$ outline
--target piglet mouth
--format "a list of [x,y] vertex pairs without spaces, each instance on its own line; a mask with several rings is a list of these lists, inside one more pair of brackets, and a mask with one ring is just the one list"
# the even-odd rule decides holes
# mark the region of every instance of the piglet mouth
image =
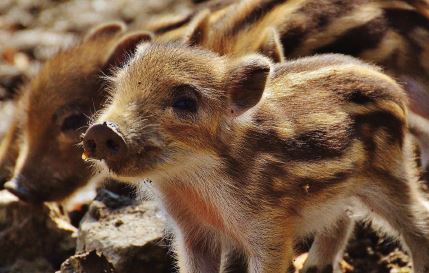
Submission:
[[23,183],[23,178],[22,176],[18,176],[4,184],[4,188],[16,196],[21,200],[25,202],[37,204],[42,202],[42,200],[30,189]]
[[104,160],[107,162],[112,162],[119,161],[123,159],[127,153],[127,146],[125,141],[121,134],[119,133],[118,126],[113,123],[109,122],[105,122],[100,124],[96,124],[89,127],[85,134],[83,138],[83,150],[82,159],[86,161],[90,159]]

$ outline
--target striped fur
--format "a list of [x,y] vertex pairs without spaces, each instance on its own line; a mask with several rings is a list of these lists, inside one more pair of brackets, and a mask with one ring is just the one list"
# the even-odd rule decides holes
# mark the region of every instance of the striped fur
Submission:
[[[81,43],[61,52],[48,61],[38,75],[25,87],[24,95],[20,100],[16,112],[22,112],[17,119],[16,124],[12,124],[8,137],[1,142],[0,155],[1,184],[5,182],[10,178],[20,179],[32,196],[33,201],[57,200],[65,198],[77,188],[86,183],[93,174],[89,171],[87,166],[81,162],[79,150],[76,146],[79,140],[61,136],[59,128],[60,124],[55,122],[57,112],[65,108],[69,114],[80,112],[84,115],[89,116],[100,109],[102,103],[107,97],[107,83],[100,78],[111,74],[112,68],[122,65],[128,56],[132,54],[136,39],[141,41],[143,36],[152,36],[147,32],[125,32],[125,24],[118,22],[101,24],[88,33]],[[201,5],[192,13],[178,19],[170,20],[160,19],[146,27],[155,34],[154,39],[161,41],[173,41],[182,39],[199,10],[209,11],[210,18],[214,21],[221,17],[231,6],[234,1],[223,0]],[[279,50],[271,50],[278,45],[276,33],[272,31],[267,33],[266,38],[267,43],[261,44],[261,52],[281,61],[283,57]],[[39,160],[46,160],[45,167],[40,167]],[[115,50],[121,54],[114,55]],[[123,48],[118,50],[118,45]]]
[[[332,269],[338,272],[338,262],[354,221],[346,215],[346,210],[357,211],[363,208],[368,217],[381,217],[410,250],[416,273],[429,272],[429,211],[418,189],[407,127],[407,100],[403,89],[391,78],[372,66],[342,55],[322,55],[274,65],[261,56],[221,57],[208,51],[188,47],[143,44],[130,63],[113,78],[112,98],[95,123],[111,122],[116,124],[127,145],[127,154],[120,161],[104,160],[96,163],[107,174],[133,183],[146,179],[152,180],[150,191],[169,215],[180,272],[224,272],[228,264],[228,253],[239,251],[246,257],[249,273],[285,272],[293,257],[292,246],[298,239],[313,233],[319,234],[303,272]],[[174,98],[190,94],[197,104],[196,113],[175,109]]]
[[[199,6],[189,15],[168,20],[162,19],[147,25],[146,28],[153,32],[158,41],[166,41],[179,40],[194,27],[199,25],[200,15],[199,11],[210,10],[206,15],[208,20],[208,25],[212,30],[206,37],[212,36],[213,45],[206,45],[211,49],[220,53],[230,52],[240,55],[250,52],[260,52],[279,62],[283,61],[282,49],[288,58],[329,51],[351,53],[363,58],[383,65],[394,72],[401,71],[412,71],[411,75],[402,78],[411,79],[426,88],[427,84],[415,75],[425,75],[418,69],[409,70],[410,66],[428,59],[424,58],[427,54],[422,51],[422,57],[418,57],[419,52],[409,49],[425,45],[426,33],[418,26],[424,26],[424,19],[416,15],[412,21],[401,20],[407,13],[422,14],[422,4],[418,1],[413,1],[412,5],[419,6],[419,11],[403,1],[388,2],[372,1],[340,1],[326,0],[322,3],[308,0],[304,1],[290,1],[256,0],[239,2],[237,1],[212,1]],[[382,17],[380,24],[389,21],[397,24],[390,27],[383,39],[379,38],[376,31],[365,32],[366,19],[358,16],[361,9],[370,11],[370,15],[381,13],[380,9],[393,10],[389,16]],[[51,63],[56,63],[59,59],[63,63],[79,63],[86,55],[83,51],[92,52],[91,48],[108,49],[111,45],[99,42],[80,45],[78,50],[71,49],[66,51],[71,54],[58,54]],[[362,34],[360,41],[367,40],[378,42],[374,49],[365,50],[366,43],[354,43],[354,48],[349,48],[347,44],[341,43],[341,38],[356,32]],[[13,148],[18,145],[8,145],[8,140],[4,140],[0,154],[0,161],[12,166],[14,156]],[[75,71],[66,69],[63,74],[65,78],[75,79],[77,77],[85,78],[98,77],[98,73],[76,75]],[[49,79],[55,70],[46,69],[38,76]],[[69,95],[85,88],[77,86],[65,93]],[[11,167],[3,166],[2,171],[6,174]],[[65,86],[56,86],[53,90],[64,90]],[[421,125],[419,117],[412,124]],[[343,23],[351,15],[350,23]],[[374,30],[387,28],[374,26]],[[429,65],[422,64],[426,70]],[[98,109],[97,104],[91,112]],[[86,62],[94,59],[86,58]],[[274,32],[272,27],[279,29]],[[399,50],[394,49],[392,45],[396,46]],[[35,185],[36,192],[39,186]],[[312,41],[318,40],[316,44]],[[373,4],[379,2],[383,4]]]
[[[211,24],[206,24],[204,29],[192,27],[199,24],[191,25],[191,32],[197,30],[204,39],[198,43],[194,43],[223,55],[236,56],[251,52],[261,52],[259,44],[265,43],[263,34],[267,29],[274,28],[278,32],[280,45],[286,58],[292,59],[315,54],[332,53],[340,53],[354,56],[383,67],[385,71],[402,83],[411,99],[410,108],[415,115],[410,115],[413,132],[418,131],[426,132],[425,128],[429,115],[421,115],[419,109],[427,107],[429,100],[418,100],[412,95],[418,92],[429,93],[429,4],[424,1],[345,0],[282,0],[249,0],[239,2],[221,18]],[[423,154],[429,154],[429,149],[424,144],[429,141],[429,135],[425,133],[417,136]],[[429,162],[424,155],[422,165],[429,170]]]
[[[86,119],[101,108],[101,104],[107,97],[107,82],[101,78],[110,75],[114,67],[120,66],[127,56],[132,54],[133,39],[141,39],[141,35],[149,35],[148,32],[125,32],[126,26],[120,22],[111,22],[96,26],[84,37],[82,42],[58,53],[47,62],[35,78],[23,88],[23,96],[17,99],[16,116],[5,138],[1,140],[0,151],[0,185],[11,179],[19,179],[30,194],[33,201],[60,200],[69,196],[78,188],[88,182],[94,174],[89,170],[89,166],[80,160],[80,149],[76,146],[80,140],[75,137],[85,126],[78,129],[71,139],[60,132],[61,122],[57,116],[61,111],[60,119],[72,114],[80,113],[86,115]],[[189,23],[201,9],[211,10],[213,19],[219,17],[233,1],[227,0],[222,0],[198,5],[192,13],[183,17],[178,17],[168,20],[161,18],[145,27],[155,34],[155,39],[162,41],[172,41],[181,39],[189,27]],[[116,50],[122,39],[129,42],[122,44],[123,50]],[[115,50],[121,54],[113,56]]]

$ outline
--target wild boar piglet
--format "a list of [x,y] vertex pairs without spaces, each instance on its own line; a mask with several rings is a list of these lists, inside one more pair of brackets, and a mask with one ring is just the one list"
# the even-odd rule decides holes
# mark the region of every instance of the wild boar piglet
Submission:
[[13,121],[5,137],[0,144],[0,185],[5,184],[5,188],[24,200],[34,202],[52,201],[62,200],[87,183],[93,175],[89,165],[81,160],[81,150],[78,145],[81,135],[85,132],[91,114],[101,108],[107,96],[106,83],[101,76],[110,74],[113,68],[121,65],[118,60],[123,61],[138,42],[150,40],[153,36],[145,31],[128,33],[124,35],[125,27],[123,23],[113,22],[101,25],[90,31],[83,41],[67,49],[61,51],[45,63],[39,73],[27,84],[23,88],[22,94],[17,100]]
[[404,242],[411,254],[415,273],[429,272],[429,214],[416,179],[406,121],[407,117],[406,98],[402,89],[397,83],[374,67],[347,56],[331,54],[305,58],[275,66],[260,54],[241,57],[222,57],[205,50],[176,45],[144,44],[140,45],[130,63],[119,71],[112,79],[111,99],[84,135],[84,156],[92,159],[98,168],[119,179],[135,183],[149,178],[148,191],[157,200],[168,216],[180,272],[227,272],[232,253],[241,253],[246,259],[249,273],[285,272],[292,261],[294,242],[310,234],[317,234],[302,272],[339,272],[338,263],[354,222],[347,211],[363,210],[369,218],[378,217]]
[[[96,177],[90,170],[89,166],[80,159],[81,151],[77,144],[81,141],[79,137],[85,130],[92,113],[99,111],[107,96],[107,83],[102,76],[110,75],[115,68],[122,65],[126,59],[124,57],[132,54],[139,42],[154,39],[161,41],[169,41],[181,39],[188,34],[188,28],[193,29],[194,20],[199,20],[200,13],[196,12],[202,7],[204,15],[216,20],[233,1],[220,1],[222,2],[203,4],[187,16],[172,19],[173,15],[153,21],[149,31],[126,31],[126,26],[120,22],[109,22],[96,26],[87,33],[83,40],[72,46],[59,52],[46,62],[38,74],[22,88],[22,94],[16,100],[14,116],[5,136],[0,142],[0,184],[23,200],[39,203],[45,201],[61,201],[67,198],[78,189]],[[260,44],[264,50],[271,50],[270,45]]]

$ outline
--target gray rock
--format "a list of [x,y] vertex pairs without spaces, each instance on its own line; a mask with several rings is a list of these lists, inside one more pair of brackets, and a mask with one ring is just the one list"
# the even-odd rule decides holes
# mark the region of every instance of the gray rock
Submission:
[[154,202],[148,201],[114,210],[108,209],[105,204],[99,201],[94,201],[90,206],[88,213],[81,222],[79,232],[76,253],[83,253],[95,250],[105,256],[108,262],[112,264],[117,273],[142,273],[149,272],[151,273],[172,272],[172,260],[169,254],[167,244],[163,239],[165,220]]
[[69,219],[58,205],[51,203],[47,203],[40,206],[35,206],[24,203],[18,200],[15,196],[4,190],[0,192],[0,272],[21,272],[30,273],[43,272],[45,273],[52,272],[69,256],[74,252],[76,241],[77,230],[69,223]]
[[98,254],[96,251],[94,251],[79,254],[72,256],[64,262],[61,266],[61,270],[56,273],[115,273],[115,272],[112,266],[106,259],[102,254]]

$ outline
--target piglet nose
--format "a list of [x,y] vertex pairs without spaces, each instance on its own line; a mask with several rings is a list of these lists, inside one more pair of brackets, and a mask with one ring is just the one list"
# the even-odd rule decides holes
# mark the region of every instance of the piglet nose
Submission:
[[121,158],[126,152],[126,145],[124,140],[118,132],[116,125],[110,122],[105,122],[103,123],[94,125],[88,128],[83,138],[83,145],[84,151],[83,156],[82,154],[83,159],[90,158],[97,159],[101,160],[102,159],[115,161]]
[[35,201],[36,199],[30,192],[30,190],[25,186],[24,185],[22,180],[25,179],[21,176],[16,176],[11,180],[7,182],[4,184],[4,188],[8,190],[10,192],[15,195],[20,199],[24,201],[31,202]]

